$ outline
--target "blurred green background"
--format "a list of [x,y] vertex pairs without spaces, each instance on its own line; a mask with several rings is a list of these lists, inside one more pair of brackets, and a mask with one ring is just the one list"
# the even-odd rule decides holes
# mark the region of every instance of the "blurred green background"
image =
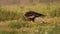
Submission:
[[[60,3],[59,5],[60,1],[58,0],[0,0],[0,34],[60,34]],[[30,23],[30,22],[25,20],[23,16],[27,11],[30,11],[28,10],[33,10],[39,13],[45,14],[47,16],[44,18],[43,19],[48,23],[50,24],[43,24],[39,22],[38,23],[38,19],[37,21],[36,18],[34,23]]]

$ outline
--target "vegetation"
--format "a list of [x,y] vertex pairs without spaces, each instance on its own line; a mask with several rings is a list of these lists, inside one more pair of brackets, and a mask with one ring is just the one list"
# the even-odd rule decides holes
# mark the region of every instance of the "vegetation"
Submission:
[[[60,34],[60,27],[59,29],[60,25],[60,20],[59,22],[60,18],[60,15],[59,17],[60,13],[60,7],[55,5],[56,4],[51,5],[53,4],[50,5],[41,3],[42,4],[32,5],[28,6],[24,6],[18,5],[20,6],[15,5],[5,6],[1,6],[0,9],[0,23],[1,21],[0,26],[0,34],[57,34],[55,33]],[[28,10],[33,10],[40,13],[45,14],[47,16],[43,19],[48,22],[46,23],[48,24],[43,24],[39,22],[36,20],[36,21],[32,23],[28,21],[25,20],[23,16],[26,11],[30,11]],[[4,23],[4,21],[5,21],[5,22]]]

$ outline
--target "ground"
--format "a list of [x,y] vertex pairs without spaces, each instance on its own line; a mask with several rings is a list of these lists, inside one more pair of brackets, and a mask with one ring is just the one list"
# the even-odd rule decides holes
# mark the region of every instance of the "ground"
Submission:
[[[59,4],[51,4],[51,5],[40,3],[42,4],[33,5],[27,6],[23,6],[17,5],[19,6],[15,5],[1,6],[0,9],[0,34],[60,34],[60,20],[59,22],[60,19],[60,15],[59,17],[60,13],[60,9],[59,11],[60,8]],[[26,11],[28,11],[29,10],[34,10],[35,11],[46,15],[46,17],[42,18],[48,23],[46,24],[40,23],[39,21],[35,19],[35,22],[31,23],[31,22],[25,20],[23,16]]]

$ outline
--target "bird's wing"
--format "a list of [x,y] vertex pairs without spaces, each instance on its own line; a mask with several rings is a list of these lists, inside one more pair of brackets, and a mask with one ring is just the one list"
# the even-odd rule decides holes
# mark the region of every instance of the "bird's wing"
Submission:
[[30,17],[26,17],[29,18],[34,18],[36,16],[28,16]]

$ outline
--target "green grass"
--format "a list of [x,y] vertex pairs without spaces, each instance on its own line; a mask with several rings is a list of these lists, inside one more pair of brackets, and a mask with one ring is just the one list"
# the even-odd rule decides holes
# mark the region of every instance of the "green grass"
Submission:
[[0,34],[18,34],[18,32],[16,31],[0,31]]
[[18,22],[20,21],[14,22],[15,21],[11,22],[8,24],[8,27],[20,29],[20,28],[27,27],[27,28],[31,26],[31,24],[30,26],[28,22]]
[[[48,4],[37,4],[37,5],[30,5],[30,6],[14,6],[14,5],[11,5],[11,6],[2,6],[0,7],[0,21],[3,21],[6,20],[7,21],[7,24],[5,24],[3,23],[3,24],[0,24],[0,26],[3,26],[0,28],[1,29],[0,34],[46,34],[47,33],[47,34],[56,34],[57,33],[57,34],[60,34],[60,28],[59,27],[60,27],[60,25],[56,24],[57,23],[60,22],[59,20],[60,20],[59,18],[60,18],[60,9],[59,6],[56,6],[55,4],[52,5],[52,4],[50,6]],[[29,11],[29,10],[33,10],[39,13],[45,14],[47,16],[44,18],[47,21],[47,23],[49,23],[49,24],[43,24],[37,21],[37,22],[31,23],[25,20],[23,16],[25,12]],[[8,31],[6,31],[6,26]],[[9,29],[9,28],[11,28]],[[12,31],[11,30],[12,29]],[[58,18],[59,17],[59,18]],[[3,24],[4,24],[4,25]],[[16,31],[15,31],[16,30]]]
[[0,9],[0,21],[8,20],[12,20],[19,19],[18,13],[17,15],[15,12],[11,12],[6,10]]

